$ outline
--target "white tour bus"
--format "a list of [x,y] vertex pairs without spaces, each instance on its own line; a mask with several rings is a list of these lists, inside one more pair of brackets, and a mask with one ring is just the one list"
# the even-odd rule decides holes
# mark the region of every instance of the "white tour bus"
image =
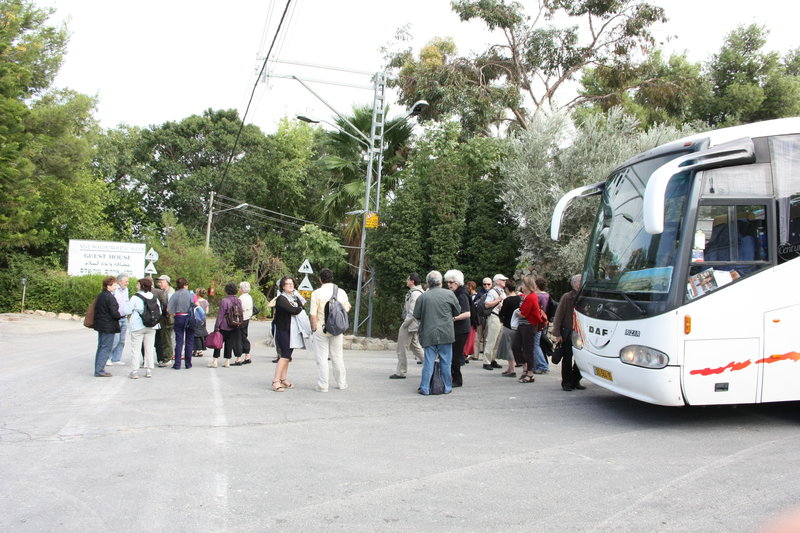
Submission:
[[552,217],[551,238],[557,239],[564,211],[574,198],[602,195],[588,248],[580,293],[576,300],[573,339],[575,359],[584,378],[609,390],[643,401],[667,406],[755,403],[800,400],[800,162],[800,118],[788,118],[711,131],[657,147],[627,161],[612,172],[606,181],[575,189],[559,200]]

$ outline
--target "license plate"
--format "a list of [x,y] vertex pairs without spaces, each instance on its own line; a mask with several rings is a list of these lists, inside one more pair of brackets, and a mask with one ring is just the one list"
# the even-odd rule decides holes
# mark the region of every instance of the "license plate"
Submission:
[[594,367],[594,374],[599,377],[600,377],[609,381],[613,381],[612,374],[611,372],[604,369],[598,367]]

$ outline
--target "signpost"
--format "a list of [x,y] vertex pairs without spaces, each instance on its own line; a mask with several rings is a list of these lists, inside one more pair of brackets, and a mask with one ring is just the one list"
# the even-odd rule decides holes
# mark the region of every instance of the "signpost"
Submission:
[[310,300],[313,287],[308,278],[308,274],[313,274],[313,270],[307,258],[304,261],[298,270],[299,273],[303,273],[305,274],[304,278],[300,284],[297,289],[300,293],[306,300]]
[[102,241],[82,240],[69,239],[68,272],[69,276],[80,276],[90,274],[117,275],[121,273],[125,273],[139,279],[144,276],[145,250],[145,243],[133,243]]
[[378,228],[379,220],[378,213],[374,212],[368,212],[366,215],[366,223],[365,225],[367,229],[374,229]]

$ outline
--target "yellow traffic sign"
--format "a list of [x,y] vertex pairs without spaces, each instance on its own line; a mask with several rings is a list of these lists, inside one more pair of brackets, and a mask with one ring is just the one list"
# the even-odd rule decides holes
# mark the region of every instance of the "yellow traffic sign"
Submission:
[[379,221],[379,215],[375,212],[368,212],[366,218],[366,228],[371,229],[377,229]]

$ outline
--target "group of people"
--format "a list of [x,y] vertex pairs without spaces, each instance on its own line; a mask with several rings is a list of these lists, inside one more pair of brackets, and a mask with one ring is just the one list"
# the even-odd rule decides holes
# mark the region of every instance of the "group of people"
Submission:
[[573,360],[570,339],[575,296],[580,287],[580,274],[571,278],[572,290],[563,296],[557,306],[546,290],[546,280],[528,275],[521,280],[519,293],[515,281],[501,274],[483,280],[481,290],[471,280],[465,289],[463,272],[450,270],[443,275],[438,271],[431,271],[426,278],[427,290],[422,289],[419,275],[411,272],[406,279],[408,289],[402,311],[402,321],[398,334],[396,371],[389,379],[406,379],[409,353],[423,366],[419,394],[429,395],[436,360],[441,366],[445,394],[463,385],[462,366],[473,360],[483,360],[483,368],[490,371],[502,367],[497,361],[508,362],[502,376],[517,378],[516,367],[523,367],[519,383],[534,383],[536,374],[549,373],[549,363],[541,345],[551,343],[547,333],[552,325],[552,335],[562,356],[562,390],[567,391],[586,389],[580,384],[581,376]]
[[[98,333],[98,343],[95,358],[95,377],[111,377],[106,366],[123,365],[122,355],[126,345],[126,332],[130,330],[131,370],[128,375],[132,379],[139,379],[139,370],[144,369],[146,378],[151,378],[154,366],[191,369],[193,357],[202,357],[206,349],[207,328],[206,317],[210,310],[206,289],[200,288],[190,291],[187,278],[178,278],[174,289],[169,276],[163,275],[154,280],[148,277],[138,280],[136,292],[129,296],[129,277],[125,274],[103,278],[103,289],[95,300],[93,327]],[[225,340],[224,347],[225,367],[230,366],[231,352],[235,357],[235,366],[251,363],[248,325],[253,313],[253,303],[248,282],[241,282],[238,286],[232,282],[225,286],[227,297],[222,300],[215,327]],[[226,321],[226,312],[232,307],[238,309],[241,321]],[[210,367],[216,367],[222,350],[216,347]]]
[[[463,272],[449,269],[444,275],[435,270],[428,273],[424,291],[418,273],[410,273],[406,280],[407,288],[397,346],[397,368],[389,379],[406,379],[409,353],[422,365],[422,375],[418,393],[430,395],[435,363],[439,362],[445,395],[464,383],[461,367],[471,360],[482,360],[484,370],[502,369],[498,361],[508,362],[503,376],[517,378],[516,367],[523,367],[519,383],[533,383],[536,375],[549,372],[548,360],[542,348],[550,328],[562,355],[562,388],[566,391],[586,388],[580,384],[581,376],[573,361],[570,338],[575,297],[580,287],[580,275],[571,277],[572,290],[563,295],[557,307],[546,290],[546,280],[527,276],[521,280],[519,293],[515,281],[501,274],[485,279],[480,289],[471,281],[465,286]],[[159,366],[171,365],[173,369],[192,368],[192,358],[204,355],[208,333],[205,317],[210,311],[205,289],[189,290],[188,280],[179,277],[173,290],[169,276],[163,275],[156,279],[157,288],[150,277],[139,279],[136,294],[128,297],[128,275],[106,277],[94,305],[94,329],[99,332],[95,362],[95,377],[110,377],[105,366],[120,364],[127,330],[131,330],[131,379],[138,379],[140,367],[145,369],[145,377],[151,377],[156,357]],[[305,348],[314,352],[318,373],[315,389],[320,392],[329,392],[331,369],[335,388],[348,389],[343,353],[343,333],[326,329],[330,303],[335,300],[346,311],[351,310],[347,294],[334,283],[332,270],[323,268],[319,276],[321,286],[312,292],[308,316],[305,311],[306,300],[296,290],[296,279],[286,275],[278,282],[278,293],[268,304],[274,311],[272,326],[277,354],[272,390],[280,393],[295,387],[287,376],[294,349]],[[250,284],[229,282],[223,287],[226,295],[220,302],[214,329],[221,338],[221,345],[215,344],[210,368],[237,366],[252,363],[247,329],[254,310]],[[154,307],[159,315],[157,323],[151,324]],[[217,364],[221,355],[225,364]]]

